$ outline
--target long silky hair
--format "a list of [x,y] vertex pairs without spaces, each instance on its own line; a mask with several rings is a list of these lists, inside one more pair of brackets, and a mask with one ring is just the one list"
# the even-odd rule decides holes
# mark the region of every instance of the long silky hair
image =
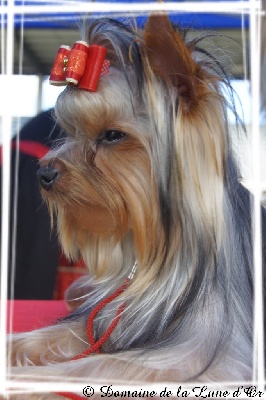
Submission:
[[[116,21],[104,19],[89,22],[83,32],[83,41],[107,47],[107,58],[111,61],[110,73],[101,77],[97,92],[91,93],[72,87],[66,88],[58,98],[55,111],[57,122],[68,134],[66,141],[49,153],[42,163],[62,163],[64,172],[59,190],[44,194],[52,215],[56,214],[58,233],[64,252],[70,259],[83,258],[91,274],[83,285],[90,288],[81,306],[49,331],[49,337],[56,335],[58,342],[56,352],[68,360],[76,354],[79,346],[72,346],[73,334],[60,345],[59,331],[68,326],[85,325],[85,321],[95,305],[122,284],[137,261],[137,270],[128,289],[101,312],[95,320],[95,337],[99,337],[106,331],[120,304],[126,304],[117,328],[101,348],[105,354],[79,361],[83,365],[93,363],[93,371],[87,369],[88,376],[113,377],[121,362],[128,362],[120,377],[129,381],[140,380],[187,380],[192,379],[249,380],[252,374],[252,312],[253,294],[252,249],[249,195],[239,183],[240,175],[231,149],[229,125],[227,119],[227,104],[222,91],[226,85],[231,90],[228,80],[221,66],[212,55],[200,49],[200,40],[187,41],[184,33],[172,25],[164,14],[150,16],[144,31],[134,29]],[[95,217],[92,205],[101,207],[106,220],[87,229],[81,222]],[[117,143],[108,143],[104,135],[110,129],[123,133]],[[84,345],[84,328],[80,328],[74,337],[80,335],[80,346]],[[49,364],[49,349],[42,349],[42,359]],[[108,361],[108,356],[112,361],[112,372]]]

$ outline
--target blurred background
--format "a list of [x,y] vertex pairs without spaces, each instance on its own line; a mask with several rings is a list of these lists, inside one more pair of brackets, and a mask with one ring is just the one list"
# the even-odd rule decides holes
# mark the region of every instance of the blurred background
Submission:
[[[63,44],[71,46],[79,38],[78,23],[89,14],[79,12],[87,1],[40,1],[15,1],[15,4],[21,6],[20,13],[15,15],[14,28],[14,74],[7,80],[5,76],[6,34],[6,15],[2,14],[1,25],[1,62],[2,74],[0,78],[0,145],[4,134],[1,113],[4,108],[7,94],[12,97],[12,136],[20,134],[23,141],[24,134],[27,142],[35,140],[48,148],[51,144],[49,135],[55,127],[50,113],[62,88],[49,85],[48,79],[59,46]],[[171,19],[182,27],[189,28],[191,37],[210,32],[214,34],[206,39],[203,47],[221,61],[225,66],[235,92],[235,102],[237,110],[247,129],[247,135],[239,137],[236,133],[234,116],[229,113],[230,118],[232,138],[241,167],[244,185],[250,188],[252,183],[251,146],[250,126],[252,115],[250,72],[251,45],[250,40],[250,18],[248,14],[219,13],[209,12],[205,2],[196,1],[197,5],[202,3],[202,12],[198,13],[185,1],[176,2],[189,5],[185,12],[171,13]],[[15,284],[9,295],[16,298],[63,298],[64,291],[73,280],[84,273],[83,264],[69,265],[61,255],[54,238],[42,238],[41,244],[47,254],[52,245],[54,249],[53,260],[45,259],[42,255],[43,263],[42,272],[38,272],[34,278],[32,271],[39,262],[37,254],[33,260],[29,252],[19,250],[18,245],[10,249],[10,275],[10,287]],[[261,37],[261,59],[256,61],[261,64],[261,89],[260,94],[261,116],[261,173],[263,185],[262,200],[266,202],[266,28],[266,0],[262,0]],[[25,191],[22,180],[27,180],[27,174],[36,173],[38,154],[23,154],[22,149],[13,149],[12,167],[13,171],[12,186],[18,185],[18,202],[28,201],[19,193]],[[19,242],[21,237],[28,237],[30,246],[38,246],[34,241],[34,233],[30,234],[25,228],[27,222],[20,220],[19,228],[12,231],[11,241]],[[142,26],[145,22],[145,13],[125,12],[111,14],[107,12],[99,14],[124,20],[135,17],[138,25]],[[31,219],[39,220],[39,228],[48,215],[38,215],[42,200],[38,198],[26,217],[29,225]],[[52,6],[63,4],[77,7],[77,13],[50,12]],[[48,117],[47,127],[40,141],[37,135],[44,123],[34,119],[34,124],[31,123],[32,119],[43,112],[42,116]],[[43,6],[44,13],[27,14],[27,8],[36,5]],[[44,290],[44,277],[48,263],[51,271],[49,288]],[[19,151],[20,158],[19,164],[16,169],[16,155]],[[12,203],[13,209],[17,210],[17,205]],[[2,1],[2,5],[7,5],[8,1]],[[31,187],[26,189],[30,196]],[[99,1],[93,2],[96,8]],[[122,0],[125,4],[132,1]],[[246,1],[238,0],[241,5]],[[37,183],[33,183],[35,192]],[[26,172],[22,175],[22,167]],[[213,5],[220,2],[212,1]],[[94,11],[91,16],[97,16]],[[15,184],[17,174],[19,178]],[[116,3],[111,0],[109,4]],[[14,224],[13,218],[10,224]]]

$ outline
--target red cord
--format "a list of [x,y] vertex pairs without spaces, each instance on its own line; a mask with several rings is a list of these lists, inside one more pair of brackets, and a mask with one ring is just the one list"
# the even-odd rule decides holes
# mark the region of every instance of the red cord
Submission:
[[[113,293],[103,300],[93,309],[88,318],[86,331],[90,347],[81,353],[71,359],[71,361],[83,358],[93,353],[101,353],[101,347],[103,344],[110,336],[116,327],[119,321],[125,306],[125,304],[121,304],[112,322],[104,334],[100,339],[95,342],[93,331],[93,323],[96,316],[100,311],[103,308],[121,294],[127,287],[131,279],[127,278],[123,285],[120,287]],[[66,392],[56,392],[57,395],[65,397],[72,400],[84,400],[84,398],[74,393]]]
[[[87,326],[87,336],[91,347],[82,354],[87,355],[87,352],[92,348],[89,354],[92,352],[100,353],[100,348],[102,345],[109,337],[115,328],[118,322],[119,322],[120,316],[124,308],[122,304],[117,312],[115,317],[111,324],[103,336],[95,343],[93,332],[93,323],[96,316],[102,308],[103,308],[121,294],[125,290],[129,283],[129,279],[126,279],[125,283],[120,287],[112,294],[98,304],[92,311],[88,319]],[[78,358],[82,358],[82,355],[79,355]]]

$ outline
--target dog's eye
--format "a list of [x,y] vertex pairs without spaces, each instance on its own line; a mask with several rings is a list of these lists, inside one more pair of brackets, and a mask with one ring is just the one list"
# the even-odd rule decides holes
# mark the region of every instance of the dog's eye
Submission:
[[110,143],[120,141],[125,135],[126,134],[120,131],[114,130],[107,130],[102,138],[101,142],[106,142]]

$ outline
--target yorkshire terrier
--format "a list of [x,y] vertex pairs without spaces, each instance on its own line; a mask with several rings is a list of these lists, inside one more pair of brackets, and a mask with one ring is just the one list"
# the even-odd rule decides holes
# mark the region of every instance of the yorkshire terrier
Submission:
[[[253,361],[253,257],[250,195],[239,182],[240,175],[232,150],[227,112],[228,105],[222,87],[230,85],[224,69],[212,55],[200,48],[200,39],[187,40],[186,33],[174,26],[166,14],[150,15],[143,30],[109,19],[94,20],[87,23],[83,39],[71,48],[61,46],[50,78],[52,84],[68,84],[59,97],[55,109],[56,120],[68,136],[42,159],[38,174],[42,195],[48,205],[53,222],[56,218],[59,238],[66,256],[72,260],[83,259],[90,272],[75,289],[82,295],[75,299],[79,305],[69,316],[50,327],[13,336],[11,356],[12,375],[16,380],[57,381],[108,382],[121,384],[171,382],[246,382],[252,379]],[[66,392],[39,395],[25,395],[25,399],[76,398]]]

